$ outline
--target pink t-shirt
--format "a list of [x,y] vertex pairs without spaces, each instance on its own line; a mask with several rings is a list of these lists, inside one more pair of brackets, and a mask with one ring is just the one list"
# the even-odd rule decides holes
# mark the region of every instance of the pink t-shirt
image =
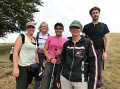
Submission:
[[[61,51],[62,51],[63,45],[66,41],[66,39],[62,37],[60,38],[58,38],[54,36],[49,36],[47,39],[45,44],[49,44],[47,45],[49,46],[48,53],[51,57],[51,58],[55,58],[55,56],[56,56],[54,52],[55,50],[55,48]],[[48,60],[47,58],[47,62],[51,62]],[[59,64],[59,62],[56,63]]]

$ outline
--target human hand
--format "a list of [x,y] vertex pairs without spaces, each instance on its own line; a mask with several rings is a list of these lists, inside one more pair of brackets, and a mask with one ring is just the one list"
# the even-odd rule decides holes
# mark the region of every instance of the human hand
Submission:
[[107,59],[107,52],[104,52],[102,56],[102,59],[105,60]]
[[57,60],[54,58],[52,58],[51,61],[53,64],[56,64]]
[[43,48],[39,48],[40,51],[43,51],[45,49]]
[[19,75],[19,68],[13,68],[13,76],[17,78]]
[[56,83],[58,88],[60,88],[60,83]]
[[56,55],[61,55],[61,51],[55,48],[55,52],[54,50],[55,54]]

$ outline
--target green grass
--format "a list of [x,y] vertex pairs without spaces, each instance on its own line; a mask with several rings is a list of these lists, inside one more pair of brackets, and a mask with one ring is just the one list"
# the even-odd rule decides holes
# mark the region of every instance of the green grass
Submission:
[[[119,48],[120,42],[120,34],[116,33],[115,35],[115,33],[111,33],[110,36],[110,45],[108,53],[108,57],[106,61],[105,62],[105,70],[103,72],[103,81],[104,85],[102,89],[120,89],[120,46]],[[13,62],[9,61],[9,51],[13,45],[14,44],[0,44],[0,89],[15,89],[15,79],[12,75],[12,63]],[[33,85],[32,83],[29,87],[29,89],[33,89]]]

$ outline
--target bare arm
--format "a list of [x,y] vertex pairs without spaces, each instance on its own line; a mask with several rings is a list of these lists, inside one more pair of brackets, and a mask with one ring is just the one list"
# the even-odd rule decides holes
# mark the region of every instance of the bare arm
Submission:
[[39,63],[38,52],[36,50],[35,57],[36,63]]
[[51,57],[48,53],[49,46],[48,45],[48,44],[45,44],[44,47],[44,54],[46,57],[46,58],[50,60],[51,59],[51,62],[54,64],[58,61],[54,58],[50,59],[52,58]]
[[22,45],[22,39],[20,35],[16,40],[16,41],[14,45],[13,59],[13,76],[18,77],[19,75],[18,61],[18,55]]
[[105,39],[105,51],[102,56],[103,61],[104,60],[107,59],[107,56],[109,44],[109,34],[105,34],[104,41]]
[[105,34],[105,38],[104,36],[105,42],[105,51],[108,51],[109,43],[109,34]]

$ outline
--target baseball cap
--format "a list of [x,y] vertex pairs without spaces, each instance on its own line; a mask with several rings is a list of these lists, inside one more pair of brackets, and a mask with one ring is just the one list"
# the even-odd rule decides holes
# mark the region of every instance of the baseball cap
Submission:
[[72,27],[79,27],[81,30],[83,28],[82,24],[77,20],[75,20],[70,24],[69,28]]
[[27,22],[26,25],[26,27],[31,26],[35,27],[35,23],[33,22]]
[[60,22],[56,23],[54,26],[54,30],[57,26],[61,26],[64,30],[64,25]]

